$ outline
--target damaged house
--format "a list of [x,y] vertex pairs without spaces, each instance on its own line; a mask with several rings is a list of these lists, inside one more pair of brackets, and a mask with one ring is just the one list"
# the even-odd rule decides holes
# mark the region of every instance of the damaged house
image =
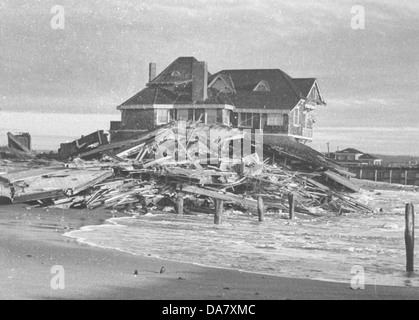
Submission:
[[206,62],[199,61],[193,57],[180,57],[170,64],[164,71],[157,75],[155,63],[150,63],[149,81],[145,88],[125,102],[116,108],[121,111],[121,122],[111,122],[111,140],[116,141],[131,138],[160,126],[176,120],[185,120],[200,121],[206,124],[221,124],[243,129],[261,130],[265,143],[273,142],[280,137],[286,136],[294,138],[303,143],[312,141],[314,117],[313,112],[317,107],[326,105],[315,78],[292,78],[284,72],[278,69],[224,70],[210,75]]

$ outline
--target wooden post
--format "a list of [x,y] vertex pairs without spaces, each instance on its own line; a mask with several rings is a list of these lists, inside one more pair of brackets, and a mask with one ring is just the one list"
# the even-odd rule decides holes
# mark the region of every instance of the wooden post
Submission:
[[179,215],[183,215],[184,203],[184,198],[182,193],[178,193],[177,200],[177,212]]
[[392,169],[390,169],[389,178],[390,185],[392,182]]
[[292,220],[294,219],[295,215],[295,207],[294,194],[290,193],[288,194],[289,210],[289,219]]
[[215,211],[214,220],[214,224],[218,224],[217,225],[221,223],[221,219],[223,211],[224,201],[220,199],[215,199]]
[[405,174],[405,185],[409,184],[408,183],[408,172],[406,169]]
[[359,175],[359,179],[362,179],[363,173],[363,171],[361,167]]
[[102,139],[100,130],[97,130],[98,138],[100,146],[101,144],[102,146]]
[[375,170],[375,180],[377,183],[378,179],[378,170]]
[[263,222],[264,220],[264,204],[263,199],[260,195],[258,198],[258,208],[259,222]]
[[406,206],[405,215],[406,225],[405,232],[406,254],[406,261],[407,259],[406,270],[408,272],[413,272],[414,270],[414,234],[415,222],[414,207],[412,203],[407,203]]

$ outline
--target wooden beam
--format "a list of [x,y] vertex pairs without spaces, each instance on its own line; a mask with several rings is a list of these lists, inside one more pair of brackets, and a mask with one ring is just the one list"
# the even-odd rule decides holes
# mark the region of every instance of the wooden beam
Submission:
[[101,175],[91,180],[84,184],[78,186],[72,189],[68,190],[69,191],[71,196],[77,195],[79,193],[113,176],[113,171],[104,171]]
[[191,186],[186,186],[188,187],[183,187],[180,191],[206,196],[221,200],[227,201],[234,202],[243,206],[255,209],[258,209],[257,201],[256,200],[238,196],[238,195],[233,194],[229,193],[221,193],[214,191],[202,188]]
[[294,194],[290,193],[288,194],[289,210],[289,219],[292,220],[294,219],[295,215],[295,203]]
[[50,191],[46,191],[29,194],[24,194],[14,197],[12,200],[13,203],[23,203],[37,200],[41,200],[57,198],[61,198],[65,196],[64,192],[61,190],[52,190]]
[[214,220],[214,224],[218,225],[219,223],[220,225],[222,217],[224,206],[224,201],[220,199],[215,199],[215,209]]
[[263,222],[264,220],[264,202],[262,197],[260,195],[258,198],[258,210],[259,222]]
[[409,272],[414,272],[414,234],[415,222],[414,207],[412,203],[408,203],[406,204],[405,215],[405,220],[406,224],[405,229],[405,233],[406,255],[406,261],[407,259],[406,267],[406,271]]
[[182,193],[178,193],[177,198],[177,214],[182,215],[183,215],[184,207],[184,195]]

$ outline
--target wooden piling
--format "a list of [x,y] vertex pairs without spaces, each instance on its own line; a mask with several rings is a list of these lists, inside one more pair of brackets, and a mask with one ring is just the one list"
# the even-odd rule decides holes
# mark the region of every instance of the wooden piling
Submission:
[[260,195],[258,198],[258,210],[259,222],[263,222],[264,220],[264,202],[262,197]]
[[289,219],[292,220],[294,219],[295,215],[295,205],[294,194],[290,193],[288,194],[289,210]]
[[406,254],[406,261],[407,259],[406,267],[406,271],[409,272],[413,272],[414,270],[414,234],[415,222],[414,207],[412,203],[406,203],[405,218],[406,225],[405,232]]
[[214,224],[218,224],[217,225],[221,223],[222,213],[223,213],[224,201],[220,199],[215,199],[215,209],[214,220]]
[[184,207],[184,195],[182,193],[178,193],[177,200],[177,214],[179,215],[183,215]]

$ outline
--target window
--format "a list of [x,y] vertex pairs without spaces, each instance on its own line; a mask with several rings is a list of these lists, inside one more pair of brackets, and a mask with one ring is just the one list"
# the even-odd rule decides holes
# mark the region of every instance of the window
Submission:
[[195,121],[199,121],[199,120],[204,123],[205,121],[205,109],[195,109]]
[[230,86],[219,76],[218,77],[217,75],[218,79],[212,82],[211,87],[216,89],[222,92],[228,93],[230,92],[234,92]]
[[253,127],[253,118],[252,113],[240,113],[239,116],[239,127]]
[[188,116],[189,114],[188,109],[181,109],[179,110],[178,110],[177,114],[177,118],[178,120],[182,120],[186,121],[188,120]]
[[215,124],[217,121],[217,111],[216,109],[206,110],[207,115],[206,122],[208,124]]
[[266,81],[262,80],[254,89],[253,91],[262,91],[269,92],[270,90],[269,83]]
[[158,109],[157,112],[157,119],[156,124],[158,125],[167,124],[169,119],[168,118],[168,110],[166,109]]
[[267,125],[270,126],[282,126],[283,124],[283,118],[282,114],[268,114],[267,119]]
[[294,125],[298,125],[296,126],[300,125],[300,111],[299,107],[298,107],[294,109]]

